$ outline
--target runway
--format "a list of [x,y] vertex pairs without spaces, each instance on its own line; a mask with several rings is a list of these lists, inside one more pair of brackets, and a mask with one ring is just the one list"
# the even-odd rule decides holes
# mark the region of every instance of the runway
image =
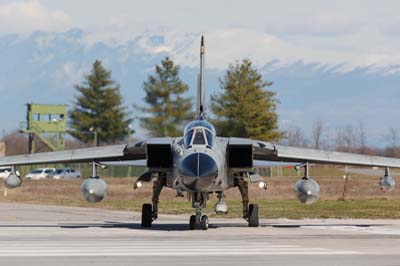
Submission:
[[296,221],[284,219],[262,220],[260,228],[249,228],[243,219],[210,218],[210,229],[206,231],[188,231],[188,215],[160,215],[152,229],[140,229],[140,214],[131,212],[69,207],[0,203],[0,265],[161,265],[267,265],[290,264],[303,265],[400,265],[400,220],[306,220]]

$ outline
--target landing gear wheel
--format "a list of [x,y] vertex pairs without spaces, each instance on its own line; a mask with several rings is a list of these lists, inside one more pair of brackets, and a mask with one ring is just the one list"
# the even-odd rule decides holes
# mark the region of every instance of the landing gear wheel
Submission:
[[142,205],[142,209],[141,226],[144,228],[150,228],[152,223],[152,205],[150,204],[144,204]]
[[205,215],[204,214],[201,218],[200,225],[201,225],[201,229],[203,230],[207,230],[209,225],[209,220],[207,216]]
[[249,209],[248,226],[251,227],[258,227],[259,225],[258,208],[258,204],[251,204],[249,205]]
[[189,228],[190,230],[194,230],[196,227],[196,217],[195,215],[191,215],[190,218]]

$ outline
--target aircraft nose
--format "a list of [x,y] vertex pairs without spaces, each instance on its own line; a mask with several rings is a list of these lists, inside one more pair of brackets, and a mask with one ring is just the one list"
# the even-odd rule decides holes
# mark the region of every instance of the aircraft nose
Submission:
[[216,175],[218,171],[217,165],[214,159],[210,156],[204,153],[193,153],[184,158],[180,165],[181,171],[184,175],[195,177],[205,177],[212,176],[216,177]]
[[180,171],[184,178],[183,181],[186,185],[193,189],[196,188],[203,188],[208,185],[210,185],[212,181],[217,177],[218,173],[218,168],[216,163],[214,159],[210,156],[204,153],[194,153],[189,155],[183,159],[180,165]]

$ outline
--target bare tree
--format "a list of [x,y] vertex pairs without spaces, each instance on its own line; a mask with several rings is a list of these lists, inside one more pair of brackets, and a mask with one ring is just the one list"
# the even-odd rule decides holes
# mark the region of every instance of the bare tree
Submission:
[[[5,143],[6,147],[6,155],[10,155],[27,154],[28,152],[28,138],[26,134],[23,134],[18,131],[19,130],[15,130],[8,133],[4,133],[4,134],[1,140]],[[50,151],[50,148],[43,142],[39,139],[35,137],[35,148],[36,152],[43,152]]]
[[9,133],[3,133],[2,141],[5,143],[6,147],[6,155],[9,155],[24,154],[28,153],[28,140],[26,135],[22,134],[17,130],[16,130]]
[[320,119],[313,121],[312,138],[313,144],[313,148],[318,149],[320,149],[321,148],[322,140],[325,128],[323,121]]
[[375,151],[371,148],[367,146],[367,134],[364,125],[361,120],[356,128],[350,125],[337,129],[336,134],[336,150],[340,151],[349,152],[353,152],[367,154],[373,154]]
[[362,121],[360,121],[359,124],[357,131],[356,138],[356,146],[357,144],[359,148],[359,152],[364,153],[368,153],[367,142],[367,135],[365,130],[364,125]]
[[386,138],[387,142],[390,147],[395,147],[399,146],[399,131],[392,127],[390,129],[389,127],[388,134],[387,133]]
[[290,127],[286,132],[286,136],[284,140],[284,143],[289,146],[302,147],[307,147],[308,145],[308,141],[303,132],[301,128],[297,127]]
[[352,152],[357,147],[356,142],[355,131],[353,127],[354,126],[349,125],[342,128],[338,128],[336,132],[336,150],[341,151],[348,152]]
[[390,129],[389,127],[388,133],[385,137],[385,138],[387,142],[388,146],[385,153],[389,156],[400,157],[400,142],[399,131],[392,127]]

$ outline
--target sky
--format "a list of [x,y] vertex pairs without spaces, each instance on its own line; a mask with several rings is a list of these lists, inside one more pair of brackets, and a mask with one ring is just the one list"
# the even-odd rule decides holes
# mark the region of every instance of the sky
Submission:
[[[295,63],[317,64],[320,69],[329,69],[342,74],[353,73],[361,68],[367,68],[369,73],[377,73],[378,78],[373,81],[384,92],[388,76],[391,81],[391,92],[397,79],[393,80],[392,76],[400,74],[400,17],[397,12],[400,8],[400,1],[339,0],[333,1],[283,1],[255,0],[239,1],[213,0],[191,1],[177,0],[161,1],[149,0],[145,1],[123,0],[105,1],[100,0],[0,0],[0,36],[15,34],[22,36],[28,35],[35,31],[54,32],[64,32],[77,27],[88,33],[84,38],[88,47],[100,41],[116,47],[128,43],[136,36],[148,31],[164,32],[166,37],[164,46],[156,47],[157,51],[149,50],[149,54],[161,50],[172,54],[178,64],[191,67],[198,67],[198,44],[193,45],[193,56],[178,53],[176,41],[182,42],[188,34],[205,34],[207,49],[206,68],[220,70],[239,58],[250,57],[256,65],[261,67],[267,62],[277,62],[274,66],[282,69]],[[285,121],[295,120],[294,113],[299,114],[299,110],[288,110],[282,113]],[[386,109],[381,109],[382,116],[392,111]],[[374,96],[370,95],[368,104],[373,105]],[[396,98],[392,97],[391,108],[395,105]],[[373,121],[365,127],[372,128]],[[345,117],[346,109],[341,111]],[[382,101],[379,106],[386,106]],[[380,127],[385,125],[380,120]],[[356,105],[349,113],[354,112]],[[361,108],[359,112],[367,112]]]
[[[215,1],[211,0],[193,1],[174,0],[166,1],[143,1],[121,0],[108,1],[100,0],[87,0],[83,1],[73,0],[0,0],[0,35],[13,33],[26,34],[36,30],[49,31],[63,31],[76,27],[92,32],[92,41],[97,40],[119,43],[129,40],[132,35],[148,30],[162,30],[180,32],[195,32],[221,35],[228,28],[247,33],[241,37],[233,36],[226,45],[232,45],[247,38],[262,38],[264,43],[271,44],[272,48],[266,51],[273,57],[278,57],[287,62],[300,59],[312,62],[322,61],[327,63],[346,64],[343,70],[357,66],[367,66],[372,65],[380,68],[399,63],[400,55],[397,48],[400,44],[399,34],[400,30],[399,1],[370,1],[366,0],[328,1],[270,1],[264,0],[234,1]],[[218,58],[221,63],[211,61],[210,66],[217,67],[226,62],[222,59]],[[211,49],[215,45],[209,37]]]

